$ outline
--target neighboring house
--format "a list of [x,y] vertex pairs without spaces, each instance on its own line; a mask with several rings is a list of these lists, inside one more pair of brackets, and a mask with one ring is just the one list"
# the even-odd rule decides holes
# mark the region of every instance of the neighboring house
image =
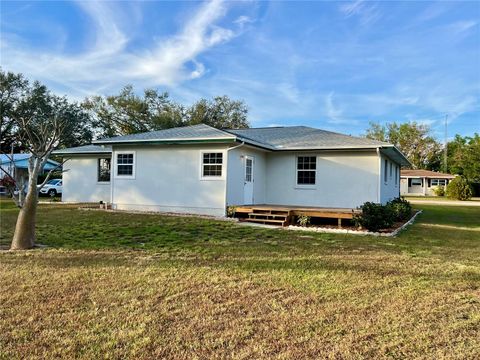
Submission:
[[[6,177],[5,171],[9,174],[14,178],[15,182],[20,183],[23,181],[26,189],[28,182],[28,165],[29,159],[31,155],[27,153],[17,153],[12,155],[0,154],[0,166],[4,171],[0,170],[0,178]],[[59,168],[59,163],[50,159],[49,159],[40,174],[47,172],[54,169]],[[7,191],[0,185],[0,193],[4,193]]]
[[441,186],[446,186],[455,176],[450,174],[442,173],[426,170],[401,170],[401,189],[400,191],[401,195],[435,196],[434,188]]
[[110,203],[116,209],[193,213],[224,216],[227,206],[253,204],[268,204],[319,207],[355,208],[367,201],[383,203],[400,195],[400,167],[409,163],[403,154],[391,144],[302,126],[221,130],[201,124],[191,126],[97,140],[94,145],[60,150],[54,153],[70,159],[64,166],[66,171],[63,178],[63,201],[102,201]]

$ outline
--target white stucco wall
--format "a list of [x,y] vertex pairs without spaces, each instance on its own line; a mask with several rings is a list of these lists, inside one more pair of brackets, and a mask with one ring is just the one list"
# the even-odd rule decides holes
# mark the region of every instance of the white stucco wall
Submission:
[[[381,154],[380,184],[380,200],[382,204],[384,204],[389,201],[400,196],[400,168],[397,164],[387,157]],[[385,160],[387,161],[387,176],[386,181],[384,176]],[[395,166],[398,166],[397,174],[395,171]],[[390,167],[392,164],[392,170],[390,173]],[[396,173],[398,177],[395,182]]]
[[253,166],[253,192],[254,204],[266,204],[266,193],[265,189],[266,185],[266,152],[245,146],[229,150],[228,167],[227,192],[227,205],[235,205],[244,204],[244,188],[245,166],[245,156],[249,156],[254,159]]
[[[379,166],[377,153],[373,151],[367,152],[328,152],[304,153],[268,153],[266,171],[268,175],[266,183],[266,202],[272,204],[330,207],[355,208],[367,201],[378,202],[378,175]],[[296,155],[317,155],[316,185],[312,187],[296,186]]]
[[98,158],[103,158],[109,156],[84,155],[86,156],[76,156],[70,159],[64,164],[63,169],[68,171],[63,173],[62,200],[64,202],[110,202],[110,182],[98,182]]
[[[228,165],[226,145],[180,146],[149,146],[141,147],[137,146],[129,147],[114,147],[113,155],[115,168],[117,151],[133,151],[135,155],[135,178],[123,178],[115,175],[113,179],[113,204],[116,209],[125,210],[157,211],[214,215],[222,217],[225,213],[226,185],[226,169]],[[224,152],[223,179],[201,179],[201,155],[202,151]]]

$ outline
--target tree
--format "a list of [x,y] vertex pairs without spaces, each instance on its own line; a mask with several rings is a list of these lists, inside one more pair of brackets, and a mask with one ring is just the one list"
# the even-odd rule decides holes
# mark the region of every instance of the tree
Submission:
[[210,101],[202,99],[190,107],[187,112],[188,116],[188,124],[196,124],[203,123],[218,128],[248,128],[249,124],[247,119],[248,109],[246,105],[243,101],[238,101],[232,100],[227,96],[219,96]]
[[480,182],[480,135],[476,133],[471,137],[467,136],[463,137],[457,134],[453,140],[448,143],[448,159],[447,163],[449,172],[455,174],[464,175],[470,182]]
[[9,152],[13,149],[15,151],[21,150],[15,136],[17,128],[15,122],[12,118],[12,111],[18,106],[18,101],[27,90],[28,82],[21,74],[7,73],[0,69],[0,152]]
[[366,137],[372,139],[391,143],[398,147],[406,156],[415,168],[422,169],[439,170],[441,163],[442,146],[430,134],[430,130],[428,126],[419,124],[415,122],[400,124],[394,123],[387,123],[385,127],[377,123],[370,123],[370,127],[366,133]]
[[[5,72],[0,69],[0,151],[3,153],[17,152],[26,150],[19,141],[19,136],[18,132],[20,129],[18,123],[14,118],[18,111],[23,106],[19,103],[26,97],[28,92],[32,90],[28,81],[22,74],[17,74],[9,72]],[[69,115],[70,119],[64,119],[70,122],[71,131],[63,136],[59,145],[61,147],[71,147],[78,146],[90,143],[92,139],[92,132],[90,128],[90,120],[88,114],[79,107],[76,107],[76,111],[72,111]]]
[[128,85],[122,89],[118,95],[106,96],[95,96],[85,99],[83,106],[90,114],[92,118],[92,126],[99,137],[107,137],[159,130],[175,127],[204,123],[219,128],[243,128],[249,126],[247,119],[248,110],[244,102],[233,100],[226,96],[215,97],[212,101],[201,99],[190,107],[186,107],[171,100],[167,92],[162,93],[154,89],[145,89],[142,96],[136,95],[132,86]]
[[168,92],[160,93],[156,90],[148,89],[144,91],[143,97],[135,94],[132,86],[128,85],[123,88],[118,95],[108,96],[96,96],[88,98],[84,101],[83,106],[91,114],[93,127],[96,131],[98,136],[103,137],[109,137],[165,129],[182,125],[183,115],[183,108],[169,99]]
[[5,168],[0,169],[5,174],[4,181],[8,181],[16,188],[11,194],[20,209],[11,246],[12,250],[33,248],[36,240],[35,228],[38,196],[38,192],[48,180],[51,172],[47,176],[43,183],[38,186],[37,181],[39,174],[45,165],[52,152],[64,139],[73,134],[77,129],[75,119],[81,118],[82,109],[76,104],[69,103],[66,98],[53,95],[46,87],[35,81],[31,86],[26,82],[24,91],[16,94],[16,99],[13,106],[9,111],[9,121],[13,121],[13,126],[16,130],[14,139],[31,154],[28,161],[28,189],[25,197],[23,197],[23,185],[19,186]]

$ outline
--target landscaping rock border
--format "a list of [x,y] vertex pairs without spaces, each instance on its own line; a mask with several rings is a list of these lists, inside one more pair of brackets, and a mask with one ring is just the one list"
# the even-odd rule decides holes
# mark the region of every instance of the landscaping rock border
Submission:
[[398,228],[391,232],[384,233],[359,230],[342,229],[338,229],[321,227],[305,227],[294,225],[290,225],[284,229],[291,230],[306,231],[326,233],[349,234],[366,236],[367,235],[373,236],[392,237],[396,236],[398,233],[413,223],[418,215],[422,213],[422,210],[418,210],[408,221]]

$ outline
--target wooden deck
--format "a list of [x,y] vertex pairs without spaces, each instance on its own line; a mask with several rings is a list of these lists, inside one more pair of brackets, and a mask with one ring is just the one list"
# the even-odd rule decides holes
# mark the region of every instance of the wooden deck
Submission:
[[312,207],[308,207],[279,205],[260,204],[256,205],[241,205],[235,206],[235,216],[244,221],[285,226],[293,223],[297,216],[308,216],[312,218],[324,218],[337,219],[338,228],[342,226],[342,219],[346,219],[351,220],[355,214],[362,212],[356,209],[344,208]]

